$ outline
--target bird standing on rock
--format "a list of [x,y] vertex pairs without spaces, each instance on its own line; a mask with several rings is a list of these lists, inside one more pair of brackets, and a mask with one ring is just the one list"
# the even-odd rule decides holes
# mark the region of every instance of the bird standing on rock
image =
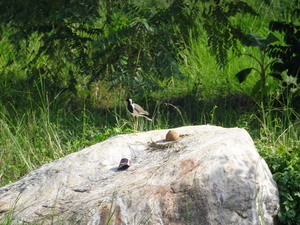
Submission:
[[135,103],[134,104],[131,97],[128,97],[123,100],[128,102],[127,108],[131,115],[133,115],[135,120],[134,132],[136,132],[136,131],[138,124],[138,117],[144,117],[149,120],[152,121],[151,117],[150,117],[148,112],[143,109],[142,107]]

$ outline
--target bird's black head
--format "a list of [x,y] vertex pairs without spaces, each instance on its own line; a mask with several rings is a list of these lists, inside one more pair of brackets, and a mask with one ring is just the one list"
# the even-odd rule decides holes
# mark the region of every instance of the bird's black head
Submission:
[[130,101],[128,100],[133,98],[130,97],[125,98],[123,101]]

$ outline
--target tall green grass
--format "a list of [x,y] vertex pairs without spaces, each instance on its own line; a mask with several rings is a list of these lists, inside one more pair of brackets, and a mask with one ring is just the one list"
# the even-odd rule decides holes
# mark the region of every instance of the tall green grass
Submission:
[[104,140],[111,136],[126,132],[132,132],[125,127],[125,123],[116,112],[93,112],[83,103],[75,108],[71,109],[69,100],[65,95],[69,93],[59,93],[51,99],[46,90],[43,81],[36,85],[38,96],[33,98],[29,92],[25,94],[23,103],[26,102],[26,111],[21,110],[12,104],[2,105],[0,111],[0,130],[1,140],[0,144],[1,148],[0,157],[0,185],[2,186],[15,181],[25,174],[39,166],[52,161],[90,145]]

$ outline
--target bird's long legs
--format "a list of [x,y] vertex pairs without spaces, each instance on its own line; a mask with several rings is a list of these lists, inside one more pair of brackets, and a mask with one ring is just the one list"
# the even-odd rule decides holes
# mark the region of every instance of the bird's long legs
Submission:
[[135,117],[134,115],[134,133],[136,133],[138,128],[138,117]]

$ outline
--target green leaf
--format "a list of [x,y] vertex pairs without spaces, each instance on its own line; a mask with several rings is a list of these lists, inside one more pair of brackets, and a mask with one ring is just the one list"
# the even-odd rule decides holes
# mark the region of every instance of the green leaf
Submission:
[[270,44],[277,41],[281,41],[272,33],[269,33],[268,37],[266,39],[266,44]]
[[147,31],[153,31],[152,27],[150,27],[146,19],[142,19],[141,21],[144,25]]
[[259,91],[261,87],[261,80],[258,80],[252,89],[251,96],[255,96]]
[[273,177],[274,181],[278,182],[279,180],[280,178],[281,180],[282,174],[281,172],[276,172],[278,173],[273,174]]
[[294,200],[292,196],[289,194],[287,194],[286,197],[288,200],[292,202]]
[[241,41],[242,44],[247,46],[256,47],[261,49],[267,47],[267,45],[268,45],[274,42],[279,41],[279,40],[273,33],[269,33],[269,34],[266,39],[264,39],[257,35],[253,34],[245,34],[242,40]]
[[288,210],[286,214],[288,216],[286,217],[293,218],[296,216],[296,213],[294,209],[290,209],[292,210]]
[[250,47],[256,47],[260,48],[264,45],[265,41],[266,40],[257,35],[253,34],[245,34],[242,40],[241,39],[242,44],[247,46]]
[[279,80],[283,80],[283,79],[280,73],[272,72],[267,75],[269,75]]
[[244,69],[237,73],[235,76],[238,78],[239,82],[240,83],[244,82],[248,75],[251,71],[253,68],[247,68],[245,69]]

